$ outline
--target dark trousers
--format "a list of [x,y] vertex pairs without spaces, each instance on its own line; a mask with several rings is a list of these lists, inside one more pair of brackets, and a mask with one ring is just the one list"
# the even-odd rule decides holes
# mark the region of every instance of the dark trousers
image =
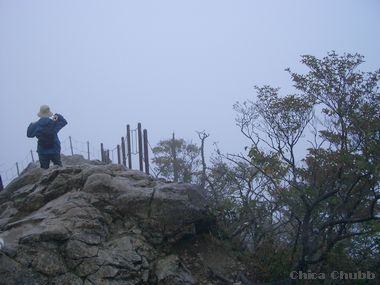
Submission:
[[39,154],[39,159],[41,168],[46,169],[48,169],[50,164],[50,161],[52,161],[54,165],[57,165],[62,166],[61,157],[59,153],[57,154]]

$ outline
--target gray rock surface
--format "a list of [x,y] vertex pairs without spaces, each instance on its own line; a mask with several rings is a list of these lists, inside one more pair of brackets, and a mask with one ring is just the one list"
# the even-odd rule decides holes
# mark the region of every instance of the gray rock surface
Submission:
[[176,255],[164,253],[161,248],[179,241],[185,237],[196,235],[200,227],[208,223],[207,206],[204,198],[197,187],[187,184],[166,183],[155,179],[141,172],[127,169],[123,166],[88,161],[79,156],[63,158],[64,167],[52,167],[45,171],[33,164],[0,193],[0,236],[4,241],[4,246],[0,251],[0,284],[61,284],[179,284],[197,284],[196,280]]
[[163,284],[168,285],[185,284],[192,285],[197,283],[192,276],[190,272],[181,262],[177,255],[169,255],[157,261],[155,272],[158,280],[159,285]]

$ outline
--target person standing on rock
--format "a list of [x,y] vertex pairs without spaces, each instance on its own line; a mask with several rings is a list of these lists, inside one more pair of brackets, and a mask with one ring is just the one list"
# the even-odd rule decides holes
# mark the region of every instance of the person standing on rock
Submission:
[[39,158],[41,168],[48,169],[51,161],[56,165],[62,166],[61,158],[60,154],[61,150],[61,145],[58,137],[58,133],[67,123],[63,116],[59,114],[53,114],[50,110],[49,106],[45,105],[42,105],[38,114],[39,120],[35,122],[30,124],[27,130],[27,137],[32,138],[37,136],[38,142],[37,147],[37,151]]

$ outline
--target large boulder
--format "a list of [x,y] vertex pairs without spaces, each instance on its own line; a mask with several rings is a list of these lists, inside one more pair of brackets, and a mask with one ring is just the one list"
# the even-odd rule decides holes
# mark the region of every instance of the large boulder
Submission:
[[45,171],[32,165],[0,193],[0,236],[4,241],[4,246],[0,251],[0,284],[196,284],[195,279],[187,269],[182,266],[178,257],[163,252],[162,248],[177,242],[186,237],[195,235],[210,222],[205,200],[200,190],[196,186],[188,184],[167,183],[153,178],[141,172],[127,169],[124,166],[87,161],[80,157],[65,158],[63,167],[53,167]]

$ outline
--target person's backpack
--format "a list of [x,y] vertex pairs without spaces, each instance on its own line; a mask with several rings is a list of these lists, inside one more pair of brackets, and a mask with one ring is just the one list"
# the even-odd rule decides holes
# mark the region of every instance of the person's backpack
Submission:
[[55,136],[55,132],[54,125],[52,124],[46,124],[42,129],[38,137],[38,143],[41,147],[46,148],[51,148],[54,146]]

